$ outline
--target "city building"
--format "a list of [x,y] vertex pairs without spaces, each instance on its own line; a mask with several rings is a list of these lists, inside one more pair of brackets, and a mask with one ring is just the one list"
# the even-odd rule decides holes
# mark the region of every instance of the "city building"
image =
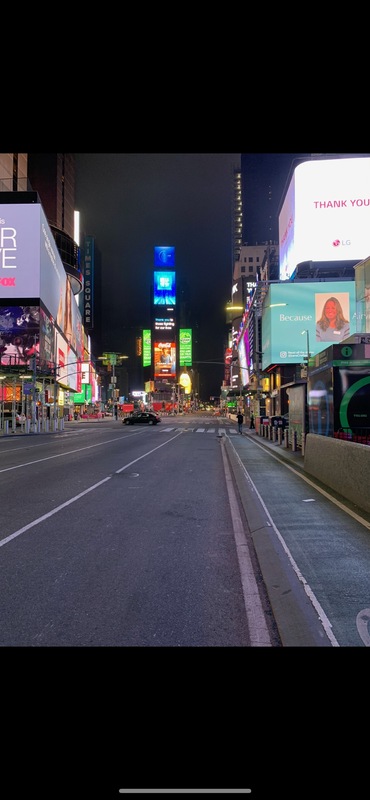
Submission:
[[[74,400],[87,384],[91,401],[99,400],[99,386],[92,360],[91,341],[83,326],[77,299],[83,285],[79,246],[73,233],[76,220],[74,205],[74,166],[72,154],[39,154],[39,158],[23,154],[0,154],[0,233],[1,245],[0,280],[0,335],[1,339],[0,364],[0,421],[5,408],[11,407],[13,418],[20,407],[25,412],[26,424],[35,432],[43,427],[55,424],[64,416],[70,416],[74,407]],[[45,198],[45,209],[36,185]],[[29,167],[35,184],[30,183]]]
[[[365,255],[370,252],[370,237],[367,223],[370,189],[370,159],[366,156],[317,157],[296,159],[285,183],[285,191],[279,206],[279,222],[278,249],[273,241],[265,242],[266,258],[259,275],[257,267],[257,250],[243,253],[243,245],[234,272],[235,277],[233,303],[240,315],[240,305],[245,304],[240,316],[233,316],[232,373],[240,375],[239,397],[246,415],[252,410],[257,420],[268,420],[287,411],[291,403],[294,387],[307,386],[308,369],[313,357],[317,359],[329,341],[336,342],[346,333],[351,336],[368,325],[367,287],[368,265]],[[330,336],[328,330],[324,335],[318,331],[318,320],[323,318],[326,301],[333,303],[341,300],[346,323],[339,323]],[[248,284],[243,287],[242,266],[257,277],[254,292],[246,297]],[[243,198],[243,237],[245,203]]]

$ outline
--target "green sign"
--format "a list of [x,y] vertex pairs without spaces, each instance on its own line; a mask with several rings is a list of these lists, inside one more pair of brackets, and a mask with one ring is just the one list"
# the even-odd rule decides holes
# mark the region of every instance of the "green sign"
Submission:
[[143,352],[142,356],[143,362],[143,367],[151,365],[151,329],[143,329]]
[[106,365],[116,365],[117,361],[117,354],[115,353],[103,353],[103,364]]
[[180,328],[179,333],[179,364],[181,367],[186,366],[192,366],[192,329],[188,329]]

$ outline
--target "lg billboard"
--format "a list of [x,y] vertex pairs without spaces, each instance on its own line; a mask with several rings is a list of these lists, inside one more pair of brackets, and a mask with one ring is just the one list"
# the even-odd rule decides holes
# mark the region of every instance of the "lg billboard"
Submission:
[[300,164],[294,171],[279,217],[279,246],[280,280],[286,280],[291,277],[298,264],[307,261],[322,262],[361,261],[370,254],[370,158],[362,157],[309,161]]

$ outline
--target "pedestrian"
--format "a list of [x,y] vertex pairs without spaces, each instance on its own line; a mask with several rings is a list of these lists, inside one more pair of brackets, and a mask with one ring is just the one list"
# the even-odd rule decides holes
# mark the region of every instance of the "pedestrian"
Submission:
[[254,417],[253,413],[251,413],[250,420],[250,429],[254,429],[255,427],[254,421]]
[[243,414],[239,411],[237,415],[238,429],[240,434],[242,434],[242,430],[243,420],[244,422]]

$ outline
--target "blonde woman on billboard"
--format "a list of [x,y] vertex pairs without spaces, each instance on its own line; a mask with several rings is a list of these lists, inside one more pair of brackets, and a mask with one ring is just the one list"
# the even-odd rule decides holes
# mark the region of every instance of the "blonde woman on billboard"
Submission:
[[336,297],[332,296],[326,300],[320,317],[317,321],[316,328],[316,340],[327,342],[340,342],[350,336],[350,328],[349,321],[345,316],[340,302]]

